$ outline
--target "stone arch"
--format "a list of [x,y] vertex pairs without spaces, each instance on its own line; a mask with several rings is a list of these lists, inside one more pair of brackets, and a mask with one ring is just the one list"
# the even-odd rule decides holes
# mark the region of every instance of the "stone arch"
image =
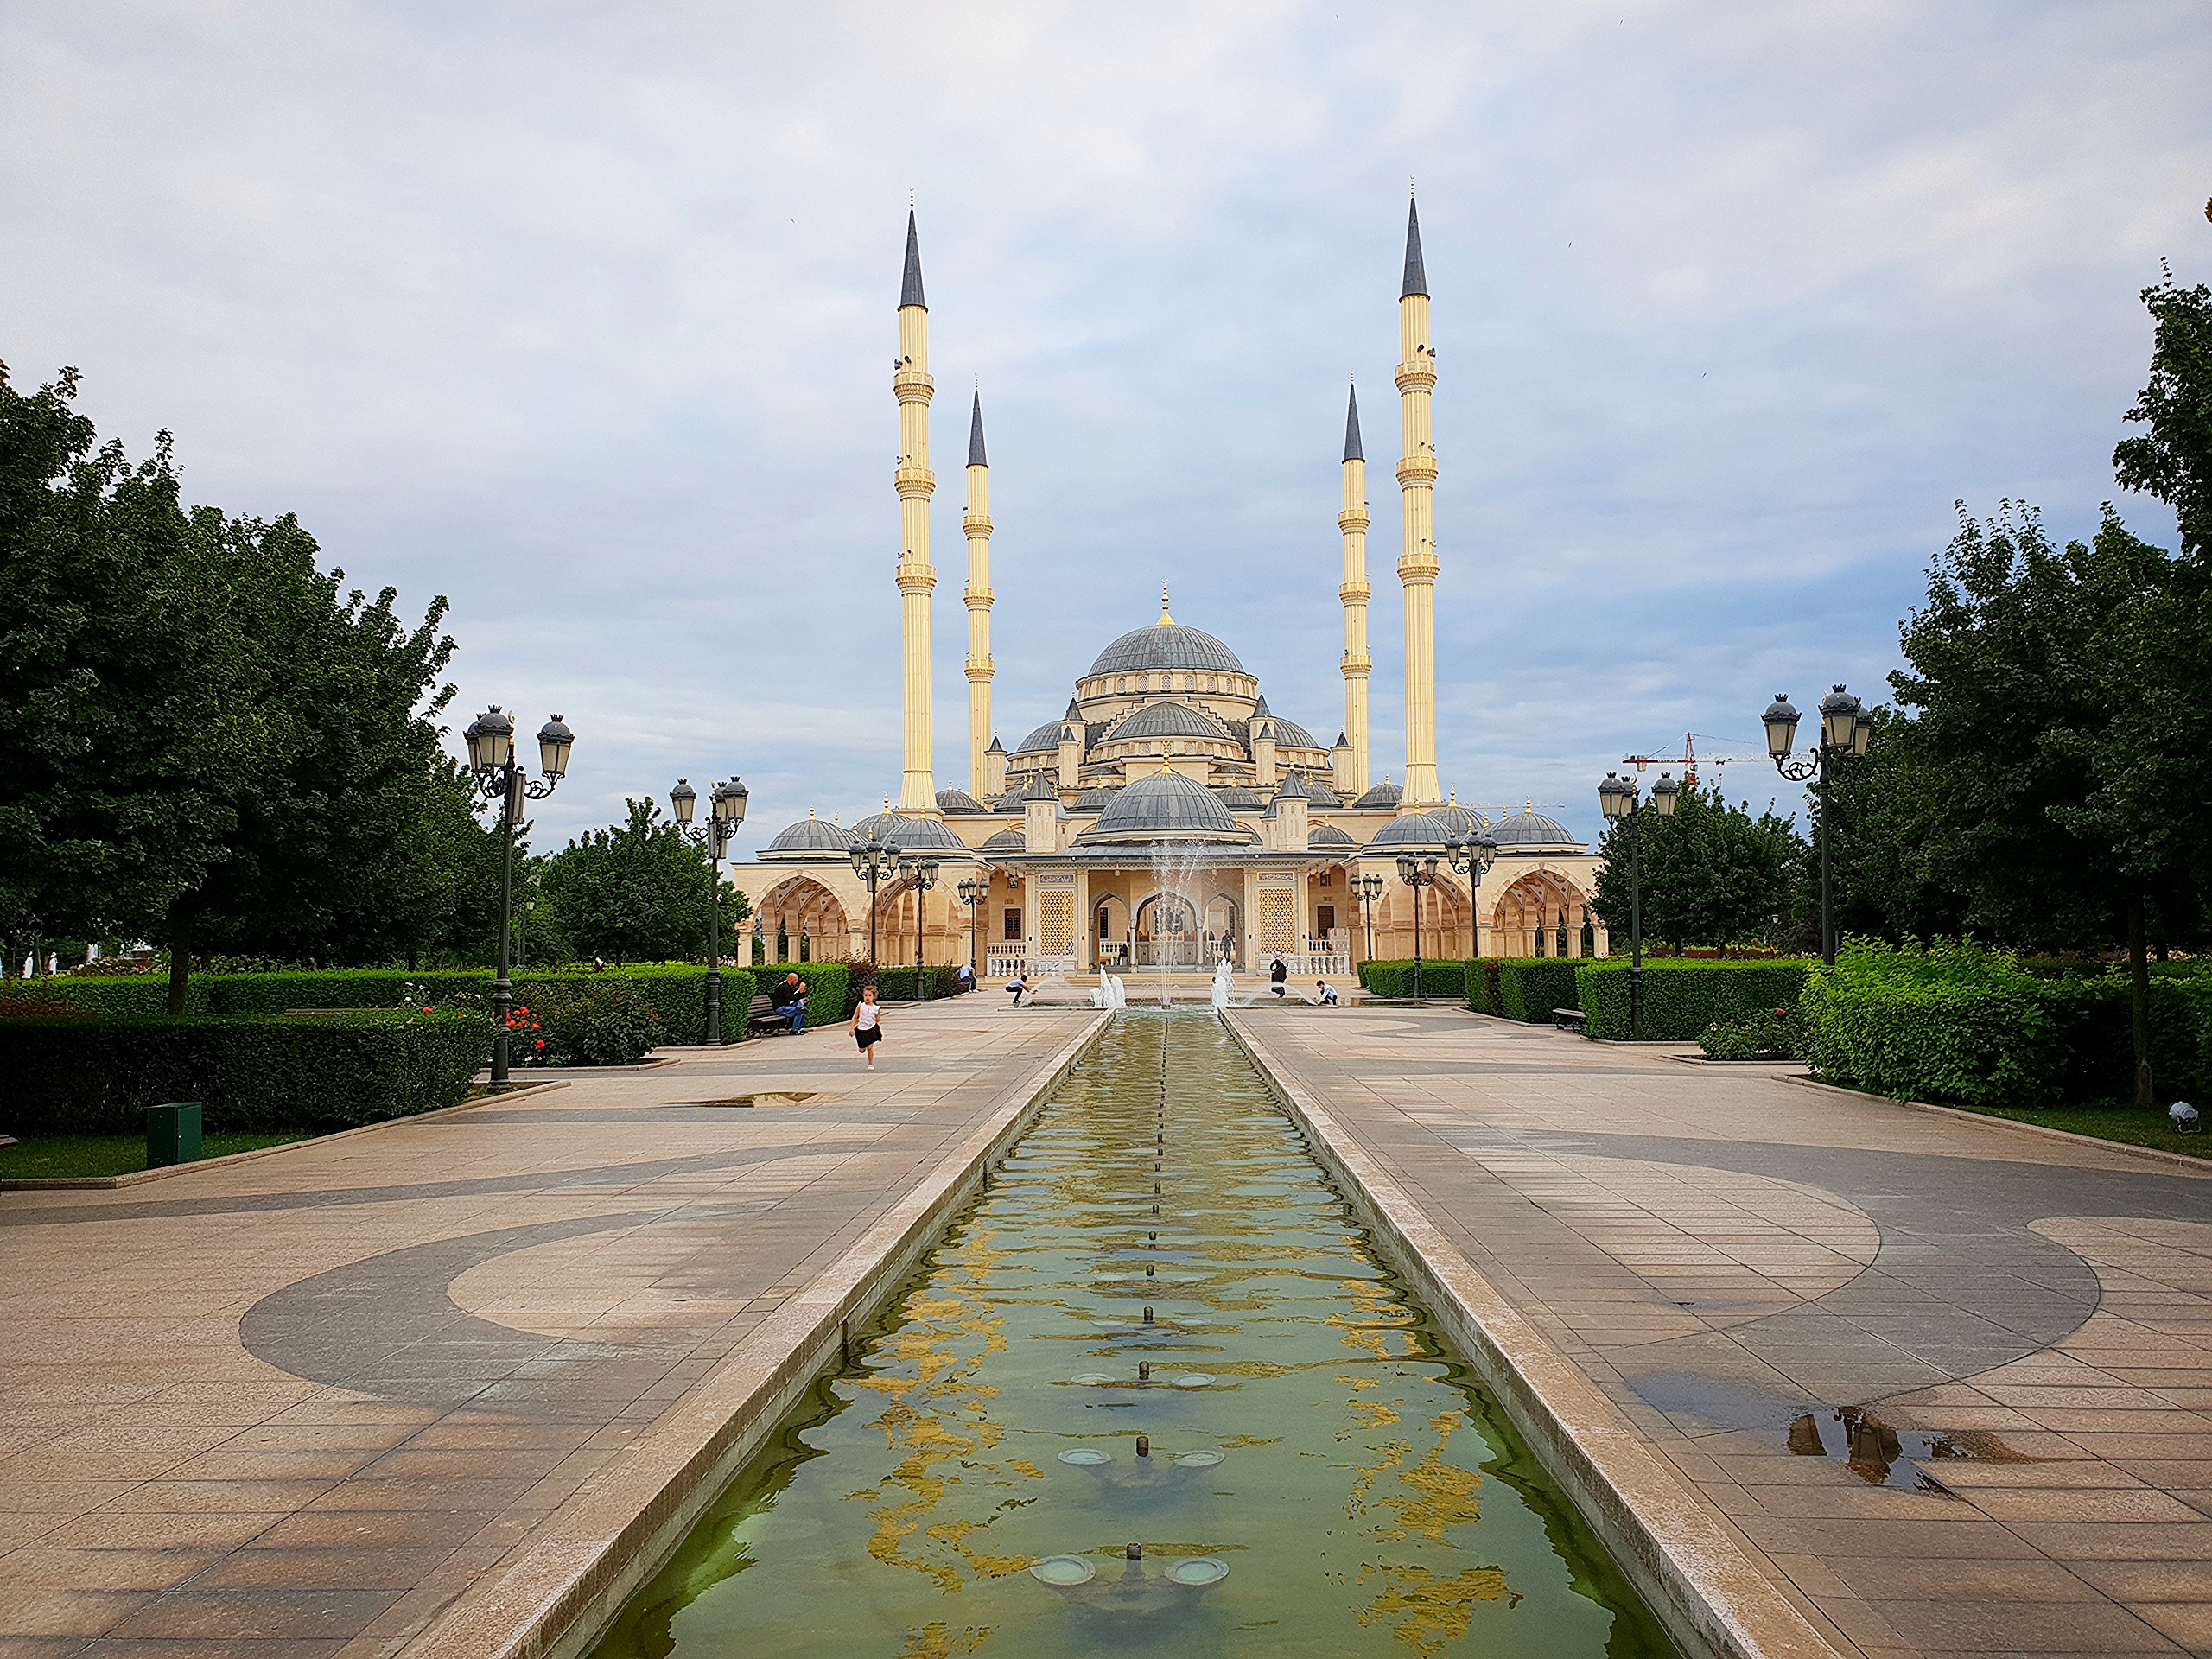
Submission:
[[[1465,959],[1476,954],[1471,895],[1462,880],[1441,872],[1437,880],[1419,889],[1420,922],[1418,942],[1421,953],[1426,960]],[[1411,959],[1416,950],[1415,890],[1391,874],[1383,897],[1373,906],[1376,951],[1382,958]]]
[[1174,889],[1159,889],[1146,897],[1134,908],[1132,930],[1136,966],[1197,966],[1202,941],[1198,911],[1192,899]]
[[793,876],[774,885],[755,907],[767,962],[802,960],[802,939],[808,959],[839,958],[847,954],[851,932],[842,901],[823,884],[809,876]]
[[1561,872],[1540,868],[1522,874],[1498,895],[1487,922],[1491,954],[1509,957],[1580,956],[1586,953],[1586,924],[1591,920],[1587,895]]

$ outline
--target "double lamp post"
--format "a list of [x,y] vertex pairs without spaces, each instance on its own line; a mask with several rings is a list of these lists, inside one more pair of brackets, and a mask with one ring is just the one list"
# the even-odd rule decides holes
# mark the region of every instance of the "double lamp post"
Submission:
[[720,971],[721,945],[718,918],[721,859],[745,817],[748,790],[734,775],[729,781],[715,783],[710,792],[710,820],[696,833],[690,827],[695,816],[696,791],[682,778],[669,795],[676,824],[684,838],[708,850],[710,866],[709,945],[706,990],[706,1046],[721,1046],[721,989]]
[[1872,714],[1840,683],[1820,702],[1821,737],[1813,753],[1802,760],[1791,761],[1795,734],[1802,716],[1785,694],[1778,694],[1763,715],[1770,755],[1782,777],[1799,784],[1817,777],[1818,824],[1821,854],[1821,889],[1822,958],[1827,967],[1834,967],[1836,943],[1831,912],[1830,774],[1832,763],[1847,755],[1863,756],[1867,753],[1872,728]]
[[512,1003],[510,950],[512,929],[512,848],[526,801],[544,798],[553,791],[566,772],[574,735],[558,713],[538,733],[542,781],[529,780],[515,757],[513,720],[496,704],[473,720],[465,733],[470,769],[482,794],[501,803],[501,896],[498,969],[493,988],[494,1032],[491,1080],[495,1086],[509,1081],[510,1045],[509,1028]]
[[1681,786],[1666,772],[1653,784],[1649,804],[1640,801],[1637,781],[1609,772],[1598,786],[1602,812],[1609,825],[1625,819],[1630,826],[1631,873],[1631,944],[1630,1032],[1631,1040],[1642,1039],[1643,976],[1641,935],[1640,866],[1643,815],[1647,809],[1662,818],[1671,817]]
[[[1478,830],[1469,836],[1446,837],[1442,855],[1401,853],[1396,861],[1400,880],[1413,891],[1415,970],[1411,995],[1417,999],[1422,995],[1423,949],[1421,925],[1422,890],[1438,883],[1446,867],[1456,874],[1471,878],[1471,891],[1478,885],[1499,853],[1497,842]],[[1355,878],[1354,890],[1369,901],[1379,894],[1383,882],[1378,876]],[[1372,955],[1371,909],[1370,912],[1370,951]],[[1376,884],[1371,893],[1365,884],[1370,880]]]

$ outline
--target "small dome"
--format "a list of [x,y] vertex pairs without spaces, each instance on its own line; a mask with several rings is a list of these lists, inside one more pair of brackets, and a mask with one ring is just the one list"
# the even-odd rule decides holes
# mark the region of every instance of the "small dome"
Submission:
[[1057,750],[1062,721],[1055,721],[1039,727],[1026,736],[1014,753],[1025,753]]
[[1324,749],[1306,728],[1280,717],[1270,717],[1274,729],[1274,737],[1278,746],[1319,751]]
[[1084,842],[1108,841],[1209,840],[1248,842],[1254,837],[1241,827],[1211,791],[1189,779],[1168,771],[1142,776],[1116,793],[1096,824],[1077,839]]
[[943,812],[962,814],[982,814],[987,810],[981,803],[963,791],[954,787],[947,787],[938,791],[936,798],[938,809]]
[[844,857],[855,841],[855,835],[832,823],[810,817],[789,826],[776,836],[760,855],[763,858]]
[[1520,852],[1540,850],[1584,850],[1584,844],[1577,842],[1565,827],[1547,815],[1535,813],[1531,804],[1520,812],[1504,817],[1489,831],[1502,849]]
[[1090,676],[1160,670],[1194,670],[1243,673],[1242,663],[1222,641],[1202,631],[1165,620],[1126,632],[1101,652],[1090,669]]
[[1431,809],[1429,816],[1448,825],[1452,834],[1465,836],[1487,827],[1487,821],[1478,812],[1453,803],[1442,807]]
[[1313,810],[1338,809],[1344,807],[1344,802],[1330,785],[1309,777],[1307,782]]
[[1115,742],[1144,739],[1186,738],[1225,741],[1229,734],[1225,728],[1197,707],[1180,702],[1162,702],[1146,704],[1129,714],[1108,734],[1105,741]]
[[1232,810],[1262,810],[1268,805],[1268,798],[1256,789],[1243,785],[1232,785],[1216,789],[1214,792],[1224,805]]
[[1022,830],[1008,828],[994,834],[982,843],[980,850],[988,853],[1019,852],[1026,849],[1027,842],[1025,833]]
[[1354,804],[1355,810],[1370,810],[1395,807],[1402,798],[1402,787],[1386,779],[1372,787],[1357,799]]
[[1370,853],[1441,849],[1446,839],[1454,833],[1433,813],[1408,813],[1395,817],[1379,831],[1367,845]]
[[1308,845],[1309,851],[1331,851],[1351,850],[1359,844],[1345,831],[1332,825],[1319,824],[1313,827],[1309,832]]
[[859,821],[853,828],[852,840],[856,842],[872,838],[898,846],[903,852],[953,852],[966,855],[969,850],[957,835],[944,824],[934,819],[906,817],[893,813],[880,813]]
[[1095,787],[1084,790],[1070,810],[1077,812],[1088,812],[1103,811],[1116,791],[1102,787]]

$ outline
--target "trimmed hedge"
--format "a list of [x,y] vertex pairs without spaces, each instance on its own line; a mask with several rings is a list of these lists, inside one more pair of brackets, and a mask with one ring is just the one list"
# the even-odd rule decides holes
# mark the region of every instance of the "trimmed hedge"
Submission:
[[[1758,960],[1647,959],[1644,963],[1643,1039],[1692,1042],[1713,1023],[1758,1009],[1795,1008],[1806,986],[1813,964],[1808,960]],[[1596,1039],[1627,1039],[1630,1033],[1630,963],[1624,958],[1606,958],[1575,963],[1576,1002],[1585,1015],[1585,1034]]]
[[1550,1024],[1556,1008],[1578,1006],[1577,971],[1591,959],[1549,957],[1498,959],[1497,978],[1497,1012],[1503,1017],[1529,1023]]
[[[894,967],[886,966],[869,970],[863,967],[855,970],[851,979],[851,997],[856,1005],[861,992],[869,982],[876,985],[880,1001],[918,1001],[918,973],[912,966]],[[959,994],[956,969],[949,965],[926,967],[922,972],[926,978],[930,1001],[945,1000]]]
[[248,1134],[309,1128],[322,1132],[460,1104],[490,1053],[493,1030],[487,1020],[448,1014],[427,1017],[394,1010],[273,1020],[209,1017],[0,1020],[0,1127],[20,1136],[143,1133],[146,1107],[166,1100],[202,1102],[206,1129]]
[[[760,965],[752,970],[755,979],[753,995],[769,994],[786,973],[796,973],[809,990],[809,1025],[818,1026],[845,1019],[857,1001],[865,969],[842,962],[786,963]],[[725,990],[725,1040],[735,1040],[731,1021],[732,1005]]]
[[1416,995],[1458,998],[1466,995],[1468,960],[1424,958],[1421,964],[1421,986],[1417,992],[1413,986],[1414,962],[1410,958],[1401,960],[1370,960],[1357,965],[1360,985],[1377,997],[1396,999]]

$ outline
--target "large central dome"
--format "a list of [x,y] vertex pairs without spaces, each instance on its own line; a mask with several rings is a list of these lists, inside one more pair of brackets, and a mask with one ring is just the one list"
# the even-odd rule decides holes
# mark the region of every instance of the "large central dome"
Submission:
[[1162,670],[1191,670],[1243,673],[1243,664],[1225,644],[1201,630],[1164,620],[1128,632],[1111,643],[1096,659],[1089,672],[1092,676]]

